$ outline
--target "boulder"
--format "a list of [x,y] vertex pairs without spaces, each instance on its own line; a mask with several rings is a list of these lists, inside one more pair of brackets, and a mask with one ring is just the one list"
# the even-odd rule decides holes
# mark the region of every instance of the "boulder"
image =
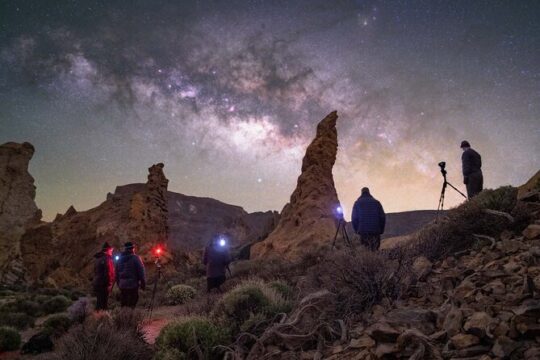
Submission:
[[299,259],[304,254],[307,247],[311,249],[329,247],[335,234],[337,225],[336,216],[336,209],[339,203],[332,174],[332,169],[336,159],[338,145],[337,138],[336,122],[338,117],[335,111],[326,116],[318,125],[315,138],[308,147],[302,163],[301,173],[298,179],[296,188],[292,194],[289,203],[283,208],[279,222],[273,232],[263,241],[251,246],[251,258],[259,258],[274,254],[289,259]]
[[366,329],[366,333],[372,338],[378,342],[389,343],[395,342],[401,333],[388,324],[383,322],[377,322]]
[[494,325],[494,319],[490,315],[485,312],[477,312],[470,316],[466,321],[463,327],[466,332],[482,338],[486,336],[491,334],[491,330]]
[[470,347],[479,344],[480,341],[479,338],[473,335],[460,333],[451,337],[450,341],[455,348],[458,349],[462,349]]
[[423,256],[418,256],[414,261],[412,266],[412,270],[413,272],[416,276],[418,280],[424,280],[427,276],[431,272],[433,265],[427,258]]
[[447,334],[451,337],[459,333],[460,333],[463,319],[463,314],[461,310],[457,307],[453,307],[448,313],[445,318],[443,323],[443,327]]
[[540,238],[540,225],[538,224],[531,224],[522,232],[523,236],[528,239],[533,239]]
[[505,336],[499,336],[496,340],[491,351],[495,356],[502,358],[509,358],[513,351],[514,351],[519,347],[519,343]]

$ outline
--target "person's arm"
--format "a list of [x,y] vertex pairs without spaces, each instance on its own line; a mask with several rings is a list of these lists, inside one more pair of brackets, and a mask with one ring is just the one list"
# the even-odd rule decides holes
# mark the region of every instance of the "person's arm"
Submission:
[[381,203],[379,201],[379,217],[381,228],[381,229],[380,233],[383,234],[385,230],[386,218],[386,216],[383,208]]
[[118,261],[115,265],[115,280],[118,287],[119,287],[119,263]]
[[468,176],[471,174],[472,170],[472,164],[473,160],[471,156],[471,152],[467,150],[463,152],[462,157],[462,171],[464,179],[464,183],[466,184],[468,179]]
[[145,276],[145,272],[144,265],[140,257],[138,256],[137,255],[136,259],[138,279],[140,283],[140,286],[141,290],[145,290],[146,283]]

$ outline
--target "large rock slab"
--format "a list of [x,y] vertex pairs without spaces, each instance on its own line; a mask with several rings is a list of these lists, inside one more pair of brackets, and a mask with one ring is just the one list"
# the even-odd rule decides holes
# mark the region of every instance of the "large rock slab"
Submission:
[[31,144],[26,142],[21,144],[10,142],[0,146],[0,283],[13,283],[22,279],[24,275],[20,263],[20,240],[27,227],[40,221],[41,213],[35,203],[36,189],[34,185],[34,180],[28,171],[29,163],[34,153],[34,148]]
[[270,255],[277,255],[290,259],[299,259],[307,248],[326,247],[332,240],[336,231],[336,218],[335,210],[339,203],[332,174],[332,169],[336,159],[338,145],[337,138],[336,122],[338,117],[335,111],[326,116],[318,125],[315,138],[308,147],[302,163],[302,172],[298,179],[296,188],[292,194],[289,202],[283,209],[280,220],[275,230],[263,241],[254,245],[251,250],[252,259]]

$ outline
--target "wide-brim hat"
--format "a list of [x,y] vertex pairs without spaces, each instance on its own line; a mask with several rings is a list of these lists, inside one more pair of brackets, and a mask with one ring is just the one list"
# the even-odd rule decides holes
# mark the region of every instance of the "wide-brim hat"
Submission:
[[112,248],[112,246],[110,246],[108,242],[105,242],[102,246],[102,251],[105,251]]
[[471,147],[469,142],[465,140],[461,142],[460,148]]
[[131,242],[126,242],[124,245],[124,249],[126,250],[130,250],[134,248],[136,246]]

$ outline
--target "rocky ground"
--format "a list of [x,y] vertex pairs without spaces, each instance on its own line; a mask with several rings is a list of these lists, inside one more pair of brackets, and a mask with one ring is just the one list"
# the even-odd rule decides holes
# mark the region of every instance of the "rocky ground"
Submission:
[[[387,302],[374,306],[369,315],[350,332],[348,343],[340,341],[326,351],[323,357],[329,359],[368,359],[391,358],[426,359],[540,359],[540,219],[536,219],[522,234],[503,233],[498,239],[486,239],[486,245],[448,258],[432,265],[427,259],[418,258],[414,265],[421,281],[411,288],[405,298],[393,303]],[[314,354],[304,353],[299,358],[313,358]]]

